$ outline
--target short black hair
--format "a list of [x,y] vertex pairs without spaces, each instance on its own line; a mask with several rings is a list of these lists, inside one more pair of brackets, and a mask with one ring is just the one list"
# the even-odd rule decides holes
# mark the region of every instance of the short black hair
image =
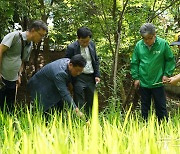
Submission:
[[77,66],[85,68],[83,67],[85,67],[87,62],[85,58],[80,54],[77,54],[75,55],[71,58],[70,63],[72,63],[74,67],[78,67]]
[[85,38],[89,36],[91,38],[92,37],[92,33],[90,29],[87,27],[82,27],[78,29],[77,32],[78,39],[81,38]]
[[35,29],[37,31],[41,29],[46,30],[44,31],[48,32],[48,28],[45,22],[41,20],[36,20],[30,25],[28,30],[31,31],[33,29]]

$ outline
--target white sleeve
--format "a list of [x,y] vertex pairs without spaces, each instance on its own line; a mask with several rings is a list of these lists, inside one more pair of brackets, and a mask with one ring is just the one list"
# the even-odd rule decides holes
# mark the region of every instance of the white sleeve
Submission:
[[8,33],[3,39],[1,43],[2,44],[10,48],[12,45],[16,40],[15,37],[16,39],[15,35],[16,37],[17,32],[11,32],[13,33]]

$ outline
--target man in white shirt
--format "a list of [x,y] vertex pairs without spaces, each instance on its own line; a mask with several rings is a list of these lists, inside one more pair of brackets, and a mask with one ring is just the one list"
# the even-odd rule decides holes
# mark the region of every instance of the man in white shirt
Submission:
[[74,77],[73,86],[74,98],[76,105],[80,106],[78,107],[80,108],[84,107],[85,110],[88,114],[90,109],[91,110],[93,103],[93,99],[95,87],[95,84],[100,82],[99,62],[99,60],[96,52],[96,48],[94,43],[91,39],[92,35],[92,33],[90,29],[86,27],[82,27],[77,30],[77,34],[78,40],[69,45],[68,46],[66,52],[66,56],[64,57],[71,58],[76,54],[80,54],[86,59],[87,63],[84,69],[82,74],[75,78]]

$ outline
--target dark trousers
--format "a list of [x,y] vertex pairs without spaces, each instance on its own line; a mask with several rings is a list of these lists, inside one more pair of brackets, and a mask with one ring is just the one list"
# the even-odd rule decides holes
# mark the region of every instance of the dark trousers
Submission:
[[85,112],[88,114],[90,113],[88,112],[92,109],[93,103],[94,94],[95,86],[95,82],[94,75],[92,74],[83,74],[83,73],[79,76],[78,76],[74,84],[74,100],[76,104],[79,108],[84,108]]
[[4,106],[5,101],[7,106],[9,110],[9,111],[13,111],[12,110],[14,106],[15,99],[16,89],[16,81],[8,81],[2,78],[2,80],[5,84],[5,86],[1,89],[0,90],[0,107],[2,111],[4,107]]
[[139,92],[140,90],[141,100],[141,110],[143,118],[147,120],[148,117],[148,113],[150,109],[151,103],[151,101],[152,97],[154,99],[156,114],[158,118],[158,120],[160,120],[164,118],[166,118],[166,121],[168,117],[167,113],[166,104],[166,98],[165,94],[164,87],[152,88],[148,88],[140,87]]

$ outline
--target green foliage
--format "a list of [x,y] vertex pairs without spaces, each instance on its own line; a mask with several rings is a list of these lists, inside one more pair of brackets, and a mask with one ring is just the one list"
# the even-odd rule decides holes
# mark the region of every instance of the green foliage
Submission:
[[[158,35],[166,39],[169,43],[173,41],[174,33],[178,32],[179,24],[179,0],[128,0],[123,1],[105,0],[92,0],[88,1],[80,0],[44,0],[20,0],[16,1],[8,0],[0,0],[0,18],[2,22],[0,24],[0,40],[8,32],[10,27],[16,22],[25,23],[24,18],[27,17],[28,21],[35,19],[42,19],[46,22],[48,17],[53,18],[53,23],[54,25],[49,32],[49,45],[55,49],[64,48],[71,42],[77,39],[76,34],[77,29],[81,26],[88,26],[93,32],[93,39],[96,44],[98,56],[100,57],[102,77],[101,81],[103,86],[106,86],[107,92],[101,95],[107,96],[106,100],[113,94],[112,89],[113,83],[112,79],[113,77],[115,58],[115,53],[117,45],[117,33],[120,28],[120,48],[118,52],[118,72],[117,83],[121,83],[121,78],[124,84],[126,79],[129,84],[131,79],[126,77],[129,75],[129,62],[136,42],[142,38],[139,33],[139,29],[142,24],[146,22],[153,22],[156,26]],[[118,91],[119,95],[121,92],[120,85],[127,91],[130,89],[126,85],[119,84]],[[128,2],[123,15],[121,19],[121,14],[123,10],[123,7],[126,1]],[[119,28],[119,23],[123,23]],[[173,49],[174,53],[177,53],[175,49]]]
[[9,1],[3,0],[1,0],[0,3],[0,9],[1,7],[0,12],[0,17],[1,21],[2,21],[4,22],[0,22],[0,40],[1,40],[4,33],[6,33],[6,31],[5,31],[7,27],[8,25],[9,27],[9,22],[13,21],[12,20],[14,11],[13,10],[13,5],[11,5]]

